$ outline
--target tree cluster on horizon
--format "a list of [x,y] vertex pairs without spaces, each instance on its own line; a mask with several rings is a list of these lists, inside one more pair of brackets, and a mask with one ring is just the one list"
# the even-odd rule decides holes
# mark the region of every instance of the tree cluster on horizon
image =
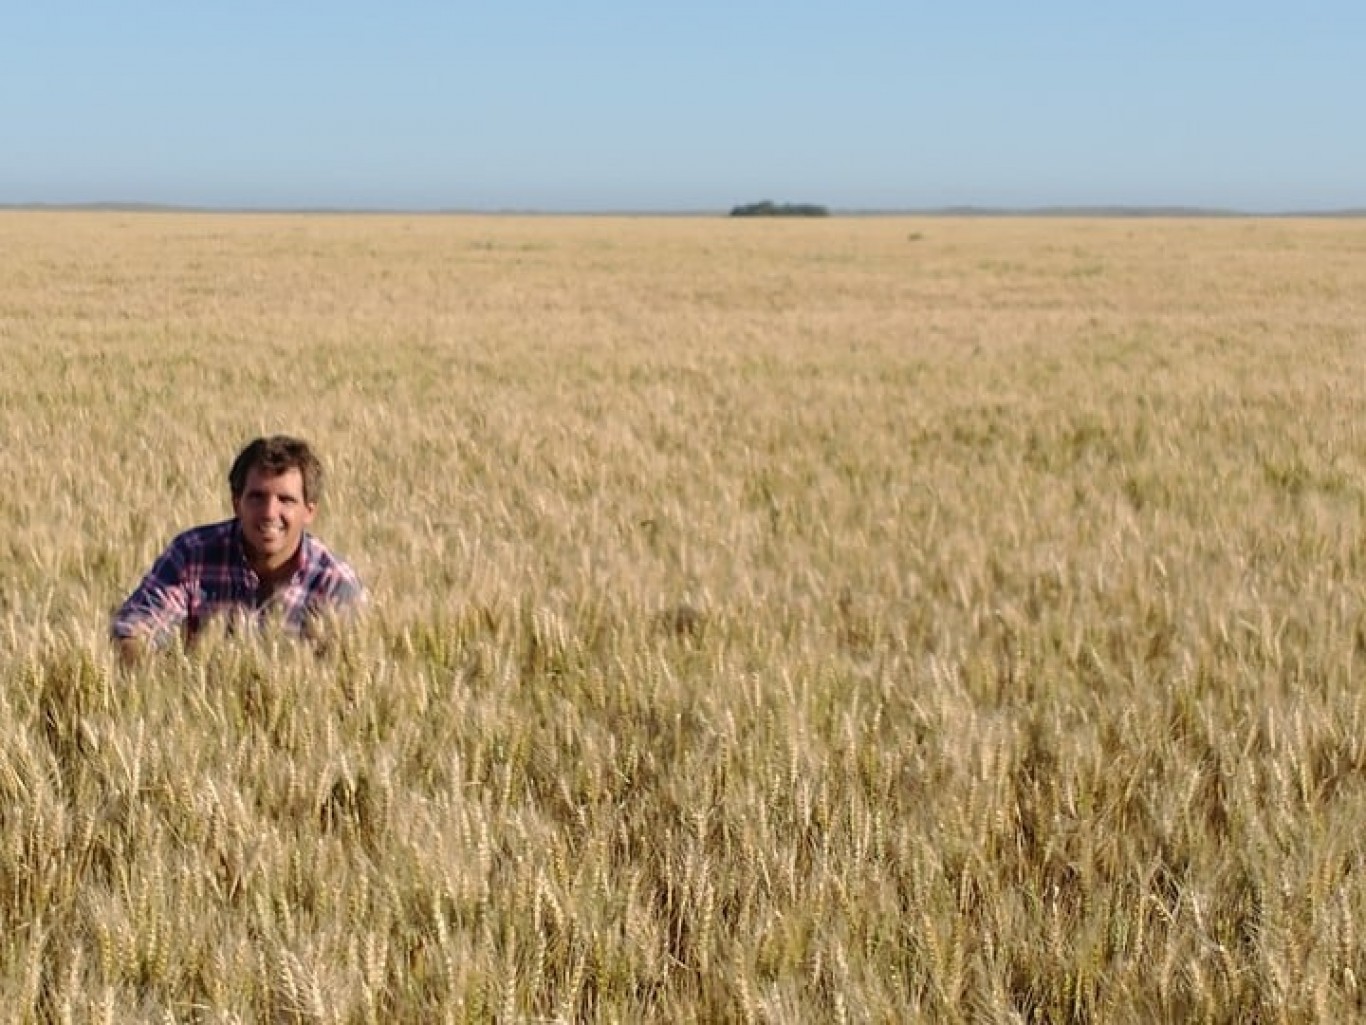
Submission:
[[821,205],[804,203],[794,204],[787,203],[777,204],[769,200],[764,200],[759,202],[734,206],[729,213],[733,217],[778,216],[801,217],[819,217],[828,216],[829,212],[827,208]]

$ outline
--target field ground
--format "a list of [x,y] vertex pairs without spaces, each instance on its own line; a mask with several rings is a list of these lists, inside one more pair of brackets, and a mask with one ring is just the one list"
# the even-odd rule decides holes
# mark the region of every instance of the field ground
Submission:
[[[15,1021],[1347,1021],[1366,1015],[1366,698],[1366,435],[1366,220],[1215,220],[531,218],[9,213],[0,220],[0,1004]],[[330,469],[318,531],[371,585],[373,610],[344,644],[320,654],[279,638],[221,639],[122,673],[104,641],[108,614],[177,529],[227,515],[226,465],[246,439],[281,430],[313,439]]]

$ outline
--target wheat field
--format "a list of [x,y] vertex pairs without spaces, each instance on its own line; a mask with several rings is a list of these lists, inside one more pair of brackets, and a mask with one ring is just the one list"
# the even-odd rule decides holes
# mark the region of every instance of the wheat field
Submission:
[[[1366,435],[1366,220],[833,218],[817,220],[0,212],[0,1009],[13,1022],[1292,1022],[1357,1020],[1366,1015],[1366,699]],[[282,431],[310,438],[329,471],[316,532],[358,567],[373,596],[365,621],[325,652],[272,636],[215,639],[124,672],[106,642],[108,615],[177,530],[228,515],[227,464],[250,437]]]

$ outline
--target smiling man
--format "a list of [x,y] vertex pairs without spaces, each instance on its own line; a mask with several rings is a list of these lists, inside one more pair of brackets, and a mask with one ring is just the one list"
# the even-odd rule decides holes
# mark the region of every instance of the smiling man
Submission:
[[322,494],[322,465],[307,443],[300,439],[277,435],[252,441],[236,458],[228,474],[234,518],[188,530],[176,537],[113,617],[112,632],[124,661],[135,661],[148,649],[165,645],[180,631],[190,641],[211,621],[222,618],[229,629],[277,616],[286,631],[299,636],[315,636],[326,618],[351,611],[364,602],[365,592],[354,570],[308,532]]

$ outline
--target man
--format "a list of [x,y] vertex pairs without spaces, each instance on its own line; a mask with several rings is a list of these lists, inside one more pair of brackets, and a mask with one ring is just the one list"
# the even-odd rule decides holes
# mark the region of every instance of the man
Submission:
[[229,627],[277,616],[288,633],[313,637],[323,619],[356,609],[366,597],[355,571],[306,530],[313,520],[321,497],[323,476],[319,460],[305,441],[279,435],[252,441],[237,457],[228,473],[234,518],[189,530],[177,536],[113,617],[112,632],[125,662],[134,662],[148,649],[164,645],[180,631],[191,641],[211,620],[224,619]]

